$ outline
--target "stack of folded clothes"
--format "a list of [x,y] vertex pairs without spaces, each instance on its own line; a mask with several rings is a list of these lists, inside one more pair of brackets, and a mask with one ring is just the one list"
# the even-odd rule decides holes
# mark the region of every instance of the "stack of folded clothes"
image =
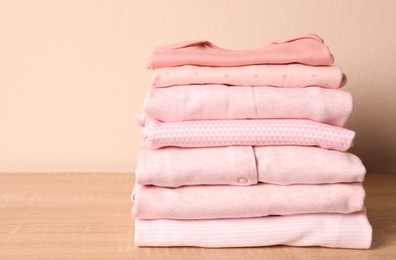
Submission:
[[136,174],[136,183],[133,193],[135,225],[135,244],[141,246],[244,247],[278,245],[339,247],[344,248],[370,248],[372,229],[367,219],[364,204],[365,193],[362,184],[366,171],[358,156],[346,152],[351,146],[355,135],[353,131],[343,128],[352,111],[352,98],[350,93],[337,89],[345,85],[346,77],[339,68],[333,66],[333,57],[321,38],[313,33],[283,41],[273,42],[255,50],[226,50],[206,41],[191,41],[155,49],[149,59],[149,68],[154,70],[150,91],[146,97],[143,111],[136,116],[142,128],[144,149],[139,153]]

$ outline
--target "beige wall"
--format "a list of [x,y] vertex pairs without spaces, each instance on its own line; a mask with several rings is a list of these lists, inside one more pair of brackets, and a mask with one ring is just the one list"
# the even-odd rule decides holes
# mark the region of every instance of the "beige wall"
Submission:
[[396,28],[396,1],[330,1],[228,0],[106,1],[37,0],[15,1],[0,0],[0,171],[24,172],[50,171],[63,172],[80,171],[113,172],[134,171],[135,157],[140,145],[139,131],[134,122],[134,115],[141,107],[151,74],[145,67],[148,51],[154,47],[189,39],[208,39],[225,48],[238,49],[254,48],[274,39],[281,39],[309,32],[316,32],[326,40],[336,58],[336,65],[340,66],[350,78],[346,89],[354,94],[355,111],[347,126],[358,133],[353,151],[360,156],[370,171],[396,171],[396,88],[395,84]]

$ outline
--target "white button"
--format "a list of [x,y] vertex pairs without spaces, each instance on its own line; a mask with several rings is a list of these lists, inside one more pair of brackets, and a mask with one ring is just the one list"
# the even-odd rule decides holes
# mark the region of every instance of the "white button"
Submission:
[[237,181],[240,183],[247,183],[248,181],[248,179],[244,177],[240,177],[240,179],[239,177]]

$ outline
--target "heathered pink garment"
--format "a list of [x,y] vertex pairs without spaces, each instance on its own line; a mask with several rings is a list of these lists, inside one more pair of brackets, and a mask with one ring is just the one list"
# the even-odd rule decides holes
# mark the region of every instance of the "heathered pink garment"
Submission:
[[355,134],[353,131],[308,120],[296,119],[281,119],[273,120],[269,119],[257,120],[205,120],[162,123],[143,118],[138,115],[138,120],[141,124],[145,124],[141,131],[143,136],[143,143],[146,148],[151,149],[156,149],[169,146],[184,147],[214,147],[240,145],[251,146],[277,146],[281,145],[312,146],[317,146],[326,149],[345,151],[351,147]]
[[351,182],[363,182],[366,171],[360,159],[352,154],[313,147],[293,146],[272,146],[262,147],[240,146],[230,146],[228,147],[196,148],[183,148],[171,147],[155,150],[144,149],[139,152],[136,173],[136,183],[143,185],[151,185],[167,187],[177,187],[187,185],[251,185],[259,182],[283,185],[298,184],[317,184]]
[[202,184],[219,185],[224,184],[249,185],[257,183],[257,169],[253,147],[249,146],[230,146],[228,147],[194,148],[187,148],[169,147],[156,150],[144,149],[139,152],[136,171],[136,183],[143,185],[151,185],[169,187],[176,187],[186,185],[198,185]]
[[348,214],[311,214],[284,216],[275,216],[256,218],[222,219],[210,220],[171,220],[167,219],[149,220],[135,220],[135,236],[134,241],[137,246],[183,246],[206,247],[253,247],[279,245],[302,246],[318,246],[340,248],[368,249],[371,245],[372,237],[372,229],[364,211]]
[[310,65],[333,65],[334,59],[328,48],[317,34],[306,34],[301,36],[285,40],[271,43],[263,46],[261,48],[248,50],[229,50],[221,48],[208,41],[189,41],[178,43],[155,49],[149,57],[148,68],[152,69],[164,67],[171,67],[183,65],[218,66],[236,66],[260,64],[279,64],[300,63]]
[[151,89],[145,99],[144,106],[144,112],[150,117],[159,121],[166,122],[171,122],[195,120],[251,119],[308,119],[327,124],[338,126],[344,126],[352,112],[353,106],[352,97],[350,93],[342,90],[335,90],[316,87],[297,88],[258,87],[236,86],[231,87],[223,85],[187,85],[185,86],[177,86],[166,88]]
[[132,196],[135,200],[132,212],[135,218],[142,219],[157,219],[161,218],[178,219],[203,219],[257,217],[272,215],[287,215],[311,213],[349,213],[362,210],[364,201],[365,193],[361,183],[310,185],[290,185],[286,186],[260,183],[255,185],[247,186],[214,185],[200,186],[184,186],[176,188],[171,188],[137,185]]
[[210,67],[187,65],[176,67],[168,67],[155,69],[151,82],[152,88],[158,88],[179,85],[206,84],[217,84],[247,86],[268,86],[292,88],[300,88],[310,86],[317,86],[327,88],[336,89],[346,84],[346,77],[339,68],[332,66],[310,66],[299,64],[288,64],[286,65],[253,65],[237,67]]

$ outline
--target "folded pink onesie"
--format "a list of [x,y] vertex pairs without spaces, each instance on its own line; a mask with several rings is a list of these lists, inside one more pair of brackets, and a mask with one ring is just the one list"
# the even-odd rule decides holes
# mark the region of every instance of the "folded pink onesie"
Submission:
[[257,217],[271,215],[288,215],[310,213],[349,213],[362,210],[365,194],[362,183],[307,185],[290,185],[286,186],[260,183],[255,185],[247,186],[214,185],[186,186],[175,188],[136,185],[132,197],[135,201],[132,212],[136,219],[158,219],[162,218],[177,219],[203,219]]
[[140,124],[145,125],[142,129],[143,143],[146,148],[155,149],[168,146],[187,147],[214,147],[238,145],[257,146],[291,145],[304,146],[316,146],[327,149],[345,151],[351,147],[355,134],[353,131],[308,120],[296,119],[281,119],[273,120],[269,119],[257,120],[212,120],[188,121],[168,123],[162,123],[146,119],[138,114],[137,118]]
[[189,65],[174,67],[168,67],[155,69],[150,85],[154,88],[166,87],[178,85],[205,84],[218,84],[248,86],[268,86],[292,88],[298,88],[310,86],[317,86],[334,89],[345,85],[346,81],[346,77],[339,68],[332,66],[310,66],[299,64],[289,64],[285,65],[253,65],[237,67],[209,67]]
[[352,154],[313,147],[293,146],[266,146],[261,147],[241,146],[229,146],[227,147],[197,148],[186,148],[170,147],[156,150],[144,149],[139,152],[136,173],[136,183],[143,185],[151,185],[167,187],[176,187],[186,185],[251,185],[260,182],[284,185],[297,184],[316,184],[350,182],[363,182],[366,171],[360,159]]
[[275,216],[256,218],[223,219],[209,220],[171,220],[167,219],[149,220],[135,220],[135,245],[140,246],[168,246],[221,247],[250,247],[279,245],[302,246],[316,246],[344,248],[366,249],[370,247],[372,238],[372,229],[364,211],[348,214],[309,214],[285,216]]
[[275,42],[262,46],[261,48],[248,50],[229,50],[221,48],[208,41],[190,41],[178,43],[155,49],[151,54],[149,58],[148,68],[153,69],[163,67],[171,67],[183,65],[218,66],[236,66],[260,64],[279,64],[300,63],[310,65],[331,65],[334,61],[333,57],[322,39],[317,34],[308,34],[282,41]]
[[246,119],[308,119],[336,126],[344,126],[352,111],[353,105],[352,97],[350,93],[342,90],[335,90],[316,87],[298,88],[257,87],[214,85],[187,85],[185,86],[177,86],[166,88],[151,89],[145,99],[144,106],[144,112],[151,118],[164,122],[170,122],[196,120]]

